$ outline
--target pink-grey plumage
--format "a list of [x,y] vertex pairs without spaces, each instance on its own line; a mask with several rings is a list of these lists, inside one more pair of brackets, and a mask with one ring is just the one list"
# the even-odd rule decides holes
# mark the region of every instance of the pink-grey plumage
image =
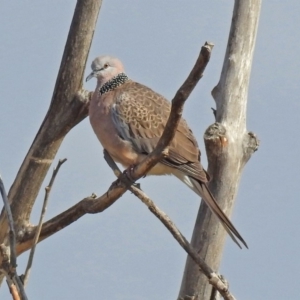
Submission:
[[[123,65],[119,59],[109,56],[99,56],[92,63],[92,72],[87,78],[97,77],[97,85],[90,104],[89,113],[90,121],[94,131],[102,145],[109,153],[115,161],[121,163],[125,168],[137,164],[147,155],[152,152],[162,134],[170,112],[171,104],[162,96],[147,87],[129,79],[125,73]],[[163,159],[149,171],[148,175],[162,175],[171,174],[177,177],[202,198],[219,220],[233,240],[240,246],[237,239],[247,247],[246,243],[217,203],[207,186],[209,178],[200,161],[200,152],[196,139],[183,117],[179,124],[174,138],[169,147],[168,157]]]

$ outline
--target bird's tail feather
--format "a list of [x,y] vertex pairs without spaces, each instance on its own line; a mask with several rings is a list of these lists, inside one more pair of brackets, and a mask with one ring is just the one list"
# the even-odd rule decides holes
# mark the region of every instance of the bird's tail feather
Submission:
[[213,213],[217,216],[224,228],[228,233],[234,242],[241,248],[241,246],[238,241],[238,240],[247,248],[248,248],[247,244],[232,223],[219,206],[214,197],[208,188],[206,183],[201,182],[191,177],[186,175],[182,176],[177,176],[180,174],[175,175],[187,185],[203,199]]

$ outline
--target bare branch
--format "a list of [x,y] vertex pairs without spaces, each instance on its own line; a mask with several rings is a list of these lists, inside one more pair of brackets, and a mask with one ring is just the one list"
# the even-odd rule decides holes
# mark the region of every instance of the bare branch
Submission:
[[17,289],[15,285],[11,280],[11,282],[7,281],[7,283],[9,287],[10,292],[12,296],[13,300],[21,300],[19,296],[18,290]]
[[[181,246],[194,261],[209,280],[209,283],[213,285],[222,295],[225,300],[233,300],[235,299],[231,294],[221,279],[205,262],[198,254],[196,250],[191,246],[187,240],[169,217],[169,216],[162,211],[144,192],[132,184],[128,189],[145,204],[148,208],[164,225],[170,232],[177,241]],[[116,176],[122,181],[122,173],[114,161],[106,150],[104,150],[104,156],[108,164],[111,168]]]
[[14,281],[15,286],[17,286],[19,293],[20,297],[21,295],[21,300],[28,300],[22,281],[21,281],[19,276],[16,273],[13,278],[13,283]]
[[9,227],[9,236],[10,256],[10,264],[11,268],[10,273],[15,273],[15,271],[17,266],[16,259],[17,261],[16,250],[16,240],[14,226],[14,222],[11,210],[7,196],[3,181],[2,182],[1,174],[0,177],[0,190],[4,204],[4,208],[7,216]]
[[16,272],[12,272],[11,269],[12,271],[10,260],[10,249],[3,244],[1,244],[0,247],[0,255],[2,263],[1,264],[0,269],[3,276],[3,273],[6,277],[8,286],[13,298],[14,299],[18,300],[19,299],[23,300],[27,300],[27,297],[24,288],[23,284],[20,279]]
[[45,196],[39,221],[36,232],[34,237],[33,244],[29,256],[28,261],[23,279],[24,285],[25,286],[26,286],[28,281],[33,261],[34,254],[35,252],[36,246],[38,242],[42,226],[46,211],[48,203],[49,196],[55,179],[61,166],[67,159],[66,158],[64,159],[59,161],[56,167],[55,169],[54,167],[53,173],[48,186],[45,189]]
[[193,260],[198,266],[203,274],[208,278],[208,282],[218,290],[225,300],[235,300],[234,296],[230,292],[226,285],[222,281],[219,277],[206,263],[199,255],[196,250],[192,247],[176,226],[168,216],[156,206],[154,202],[142,191],[134,186],[132,186],[128,189],[143,202],[149,209],[166,227],[181,246]]
[[[16,178],[9,192],[8,198],[11,204],[11,208],[15,223],[15,229],[17,233],[20,228],[27,226],[30,216],[32,208],[43,181],[56,154],[66,134],[77,124],[87,116],[88,112],[88,107],[89,93],[82,89],[82,80],[87,58],[94,32],[95,26],[102,1],[100,0],[82,0],[77,2],[73,18],[65,48],[50,107],[40,128],[20,168]],[[7,233],[7,221],[3,212],[0,218],[0,242],[3,241]]]
[[208,282],[222,295],[225,300],[235,300],[234,296],[230,292],[227,286],[223,282],[219,276],[210,268],[189,243],[169,217],[155,205],[155,204],[145,193],[135,186],[132,186],[128,189],[143,202],[149,209],[165,226],[170,232],[177,241],[187,253],[194,261],[199,267],[202,273],[208,278]]
[[1,258],[5,258],[3,262],[2,267],[7,274],[8,282],[10,282],[10,278],[14,282],[19,292],[17,295],[16,293],[13,284],[8,284],[13,297],[16,297],[20,295],[22,300],[27,300],[27,298],[22,282],[20,281],[16,271],[17,264],[16,245],[16,239],[14,227],[14,221],[5,189],[4,184],[0,174],[0,191],[3,199],[5,211],[6,213],[9,225],[9,248],[10,252],[8,255],[8,248],[1,244]]
[[177,241],[181,246],[192,258],[200,268],[207,278],[211,278],[214,272],[197,253],[192,247],[176,226],[169,217],[169,216],[162,211],[146,194],[135,186],[132,186],[128,189],[143,202],[148,208],[164,225],[170,232]]
[[[43,224],[42,228],[38,242],[39,242],[45,239],[59,231],[76,221],[81,217],[87,214],[93,214],[102,212],[110,206],[120,197],[126,192],[126,187],[122,185],[114,185],[114,187],[106,192],[100,197],[96,198],[94,194],[92,196],[85,198],[67,210],[53,218]],[[30,227],[28,226],[26,231],[24,235],[18,240],[17,249],[16,249],[18,255],[26,251],[32,247],[33,241],[37,227],[38,226]]]

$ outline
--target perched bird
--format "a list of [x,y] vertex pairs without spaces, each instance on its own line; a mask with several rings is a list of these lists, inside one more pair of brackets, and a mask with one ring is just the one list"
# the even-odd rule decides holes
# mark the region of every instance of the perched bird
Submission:
[[[125,73],[123,65],[119,59],[109,56],[99,56],[91,64],[92,72],[86,79],[97,78],[97,85],[90,104],[89,111],[90,122],[96,135],[103,146],[115,161],[120,163],[126,168],[137,164],[143,160],[145,156],[152,152],[161,136],[170,113],[171,103],[162,96],[145,86],[129,79]],[[169,146],[168,156],[164,158],[149,171],[148,175],[162,175],[171,174],[177,177],[202,198],[211,210],[218,218],[232,239],[240,246],[237,238],[247,247],[246,243],[217,203],[207,186],[209,176],[200,163],[200,152],[196,139],[185,121],[182,117],[174,138]]]

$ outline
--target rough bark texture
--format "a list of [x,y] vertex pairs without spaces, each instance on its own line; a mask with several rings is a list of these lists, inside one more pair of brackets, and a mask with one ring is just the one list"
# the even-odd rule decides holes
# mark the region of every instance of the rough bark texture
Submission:
[[[87,58],[92,40],[95,27],[102,0],[79,0],[77,3],[65,48],[51,103],[50,107],[44,120],[21,166],[8,195],[15,224],[15,229],[18,235],[22,235],[22,229],[28,224],[32,208],[43,181],[65,135],[77,124],[87,116],[89,93],[82,89],[82,80]],[[3,210],[0,219],[0,244],[6,241],[8,230],[7,220]]]
[[[208,186],[227,215],[231,214],[243,168],[253,152],[257,149],[258,143],[254,134],[246,132],[246,109],[249,81],[260,11],[261,0],[235,0],[233,16],[227,48],[220,80],[217,86],[213,89],[212,94],[216,102],[216,123],[207,129],[204,136],[209,165],[208,171],[213,179]],[[192,246],[197,250],[199,254],[213,270],[218,270],[224,245],[226,235],[224,230],[216,218],[211,213],[206,205],[202,203],[199,210],[191,242]],[[179,296],[179,299],[207,300],[211,299],[212,288],[208,283],[206,278],[192,260],[188,256]]]

